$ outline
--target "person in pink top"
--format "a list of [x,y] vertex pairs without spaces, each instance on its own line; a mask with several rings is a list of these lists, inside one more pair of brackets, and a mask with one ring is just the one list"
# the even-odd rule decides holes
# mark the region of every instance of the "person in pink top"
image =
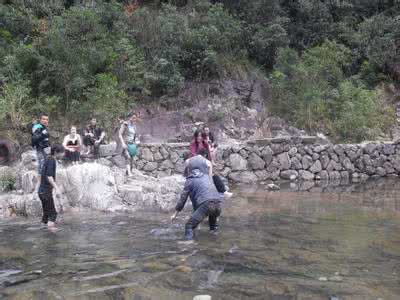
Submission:
[[206,140],[205,137],[206,137],[205,133],[203,133],[197,130],[194,134],[194,137],[190,145],[190,149],[192,156],[194,156],[198,155],[201,149],[205,148],[207,151],[207,156],[206,158],[211,161],[211,154],[209,145]]

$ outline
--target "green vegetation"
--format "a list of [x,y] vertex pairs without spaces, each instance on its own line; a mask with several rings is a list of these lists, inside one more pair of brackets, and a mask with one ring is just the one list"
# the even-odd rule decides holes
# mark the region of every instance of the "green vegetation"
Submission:
[[311,132],[322,131],[340,140],[355,141],[374,138],[393,124],[393,104],[384,102],[377,91],[379,86],[400,79],[400,2],[391,0],[354,0],[332,1],[306,0],[219,0],[135,1],[131,0],[109,1],[76,1],[72,0],[34,1],[3,1],[0,5],[0,120],[20,128],[42,109],[56,117],[65,116],[74,123],[96,114],[111,124],[116,117],[140,101],[160,101],[162,95],[176,95],[186,80],[207,80],[232,76],[245,65],[263,70],[271,82],[273,94],[272,111],[296,125]]

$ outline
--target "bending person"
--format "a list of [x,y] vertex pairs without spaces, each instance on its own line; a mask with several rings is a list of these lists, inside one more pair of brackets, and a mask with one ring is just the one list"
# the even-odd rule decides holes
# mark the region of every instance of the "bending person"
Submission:
[[217,220],[221,213],[221,203],[223,200],[223,195],[218,192],[207,174],[202,173],[199,169],[193,169],[187,179],[179,201],[176,206],[176,212],[171,216],[171,220],[175,219],[177,215],[184,207],[189,195],[193,206],[194,211],[185,226],[185,238],[188,240],[192,240],[194,236],[194,230],[202,220],[208,216],[209,220],[209,230],[215,232],[218,228]]

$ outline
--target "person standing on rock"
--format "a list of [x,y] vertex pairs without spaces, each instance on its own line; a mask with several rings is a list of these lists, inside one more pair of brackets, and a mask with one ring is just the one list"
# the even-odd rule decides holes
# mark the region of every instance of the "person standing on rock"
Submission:
[[132,166],[132,160],[137,154],[137,147],[138,141],[136,140],[137,136],[137,132],[136,123],[139,119],[137,113],[132,112],[127,115],[127,120],[121,123],[118,136],[118,141],[117,153],[122,155],[125,159],[126,165],[126,173],[128,176],[132,176],[131,168]]
[[32,125],[32,147],[36,150],[38,165],[38,173],[41,174],[41,173],[46,156],[50,153],[49,150],[50,149],[48,128],[49,118],[47,114],[42,114],[39,119],[39,121]]
[[61,195],[60,191],[56,183],[56,158],[62,157],[64,151],[64,147],[59,144],[55,144],[51,146],[51,150],[50,155],[46,157],[42,169],[39,190],[38,194],[42,204],[43,213],[42,222],[43,224],[47,225],[49,230],[56,230],[55,223],[57,216],[57,210],[56,212],[53,196],[53,189],[57,198]]
[[93,153],[94,157],[97,158],[98,156],[99,148],[105,137],[105,131],[101,128],[97,126],[97,120],[96,118],[92,118],[89,124],[84,131],[84,135],[83,140],[84,144],[88,149],[88,151],[84,154],[86,155],[90,155],[88,154]]
[[223,200],[224,196],[217,191],[208,174],[203,172],[199,169],[193,169],[187,178],[180,199],[175,207],[176,211],[171,217],[172,222],[176,218],[179,212],[182,211],[189,196],[193,206],[194,211],[185,226],[185,239],[192,240],[194,236],[194,230],[202,221],[202,220],[208,216],[209,220],[209,227],[211,232],[216,232],[218,228],[217,218],[221,215],[221,203]]

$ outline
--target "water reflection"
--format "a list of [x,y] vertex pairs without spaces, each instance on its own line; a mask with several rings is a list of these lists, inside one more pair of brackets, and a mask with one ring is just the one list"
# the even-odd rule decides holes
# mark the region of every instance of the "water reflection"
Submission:
[[359,299],[398,299],[400,295],[399,275],[400,271],[400,210],[398,181],[394,179],[373,181],[354,185],[331,185],[319,184],[311,186],[283,185],[280,192],[267,192],[264,186],[241,186],[234,189],[235,196],[226,203],[221,220],[221,231],[217,237],[207,232],[208,225],[201,226],[194,244],[181,243],[185,215],[172,225],[168,220],[168,215],[154,212],[142,212],[135,215],[105,215],[93,213],[82,213],[78,215],[65,215],[60,231],[55,234],[42,229],[32,220],[23,219],[0,221],[0,299],[190,299],[199,294],[209,294],[215,299]]

